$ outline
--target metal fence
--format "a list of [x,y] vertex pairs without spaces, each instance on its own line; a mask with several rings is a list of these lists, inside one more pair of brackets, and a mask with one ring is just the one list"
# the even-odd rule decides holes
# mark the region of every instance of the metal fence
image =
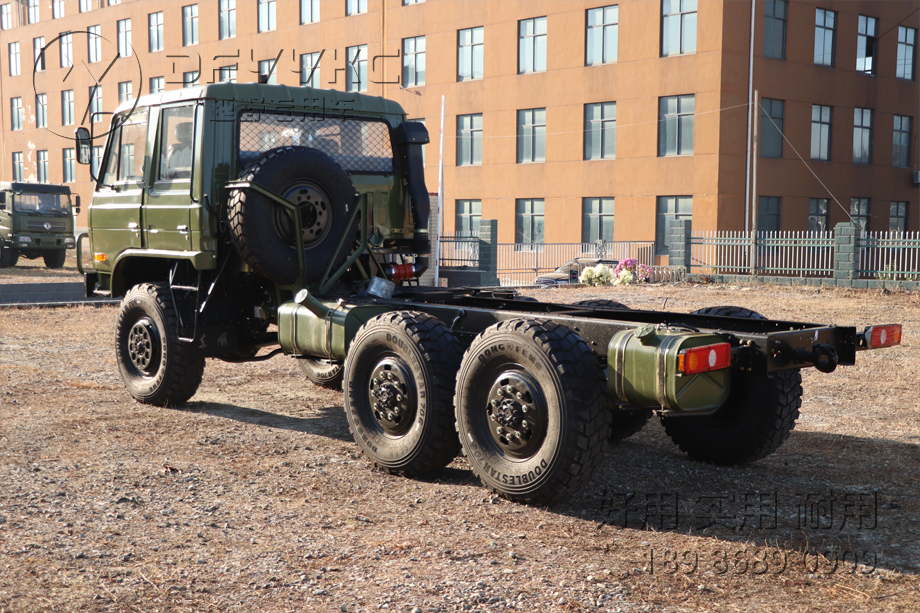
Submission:
[[555,270],[567,262],[576,258],[592,258],[612,260],[637,259],[639,263],[650,265],[654,263],[655,245],[653,241],[598,241],[594,243],[510,244],[497,244],[497,274],[501,285],[526,285],[533,284],[536,277]]
[[857,237],[857,246],[859,254],[859,271],[860,277],[885,280],[920,280],[920,232],[869,232],[861,237]]
[[443,235],[439,240],[439,265],[453,267],[469,266],[475,268],[479,267],[479,237],[471,234]]
[[[690,272],[701,274],[754,274],[774,276],[831,276],[834,270],[834,236],[832,232],[795,232],[789,231],[757,232],[756,247],[752,245],[750,232],[715,231],[694,233],[690,238],[691,256]],[[756,265],[752,271],[752,246],[756,256]]]

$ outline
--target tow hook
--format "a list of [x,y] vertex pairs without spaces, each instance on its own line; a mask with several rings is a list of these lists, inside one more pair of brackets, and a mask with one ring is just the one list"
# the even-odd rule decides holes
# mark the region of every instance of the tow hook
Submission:
[[824,373],[830,373],[835,370],[839,362],[838,352],[834,346],[829,344],[820,343],[814,345],[811,350],[804,348],[800,348],[795,351],[794,358],[794,363],[799,364],[809,362],[813,364],[815,368]]

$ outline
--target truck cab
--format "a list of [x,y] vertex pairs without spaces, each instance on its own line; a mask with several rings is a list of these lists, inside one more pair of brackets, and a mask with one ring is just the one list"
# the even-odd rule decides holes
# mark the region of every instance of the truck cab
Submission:
[[0,182],[0,268],[14,267],[20,257],[30,259],[43,258],[46,266],[53,269],[62,268],[66,257],[66,250],[75,248],[74,225],[74,214],[79,212],[79,195],[73,200],[69,186],[18,182]]

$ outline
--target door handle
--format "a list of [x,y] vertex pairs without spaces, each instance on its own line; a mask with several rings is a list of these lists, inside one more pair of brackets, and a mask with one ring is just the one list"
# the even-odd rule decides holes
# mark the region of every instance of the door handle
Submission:
[[128,224],[128,229],[131,230],[135,231],[138,230],[138,224],[134,222],[132,222]]
[[188,233],[189,230],[187,225],[179,225],[178,227],[177,225],[177,230],[181,233]]

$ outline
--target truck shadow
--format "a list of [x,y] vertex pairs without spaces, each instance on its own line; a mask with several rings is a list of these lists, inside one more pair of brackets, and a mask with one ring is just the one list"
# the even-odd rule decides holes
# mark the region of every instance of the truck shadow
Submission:
[[192,412],[201,413],[249,424],[308,434],[312,434],[343,441],[353,441],[342,406],[323,407],[309,410],[313,414],[308,417],[301,417],[279,414],[257,409],[222,403],[196,402],[188,402],[187,409]]
[[868,439],[821,432],[795,431],[777,453],[746,467],[719,467],[691,460],[674,446],[657,423],[652,423],[638,435],[611,447],[589,486],[551,508],[558,513],[596,522],[600,531],[647,530],[711,537],[710,548],[750,563],[754,547],[778,547],[790,552],[789,563],[814,574],[868,572],[874,567],[912,574],[920,574],[920,505],[916,493],[916,476],[920,469],[920,454],[916,445],[883,439]]

